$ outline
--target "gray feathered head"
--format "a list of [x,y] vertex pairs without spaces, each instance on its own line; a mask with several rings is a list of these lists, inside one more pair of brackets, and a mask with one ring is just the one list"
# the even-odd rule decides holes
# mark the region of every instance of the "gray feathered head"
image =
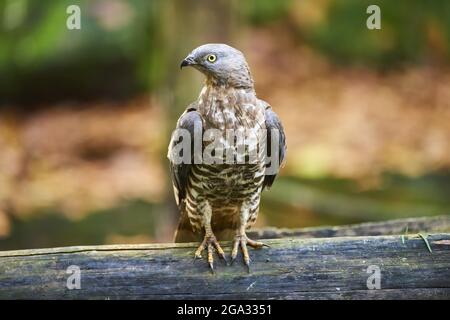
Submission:
[[205,44],[193,50],[182,62],[180,67],[191,66],[206,75],[208,81],[217,85],[227,85],[239,88],[253,88],[253,82],[248,65],[243,54],[238,50],[225,44]]

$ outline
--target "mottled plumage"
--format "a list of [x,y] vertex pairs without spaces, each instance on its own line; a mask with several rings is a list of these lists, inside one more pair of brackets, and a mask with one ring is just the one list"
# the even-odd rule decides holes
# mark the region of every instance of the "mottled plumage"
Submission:
[[[213,268],[212,250],[214,246],[221,258],[226,258],[216,239],[234,239],[232,257],[234,261],[240,246],[244,256],[244,262],[249,266],[249,258],[246,244],[259,249],[263,243],[253,241],[247,238],[245,230],[254,224],[258,213],[261,193],[264,188],[271,187],[277,172],[267,174],[266,151],[260,149],[253,163],[224,163],[220,164],[194,163],[194,152],[192,152],[189,163],[175,163],[172,153],[179,140],[173,137],[169,146],[169,157],[176,200],[181,212],[181,217],[175,239],[176,242],[203,241],[196,253],[196,257],[200,257],[203,250],[207,249],[209,265]],[[269,151],[271,147],[271,129],[279,130],[278,153],[281,163],[285,156],[286,149],[284,132],[280,121],[269,105],[256,97],[249,68],[241,52],[224,44],[207,44],[196,49],[183,61],[181,66],[192,66],[206,75],[206,82],[197,100],[190,105],[177,122],[177,129],[186,129],[193,137],[195,132],[205,133],[212,129],[225,133],[219,141],[225,145],[225,154],[230,147],[227,143],[225,132],[237,132],[251,129],[259,141],[267,141]],[[210,145],[207,141],[202,144],[202,151]],[[247,151],[244,156],[249,156]]]

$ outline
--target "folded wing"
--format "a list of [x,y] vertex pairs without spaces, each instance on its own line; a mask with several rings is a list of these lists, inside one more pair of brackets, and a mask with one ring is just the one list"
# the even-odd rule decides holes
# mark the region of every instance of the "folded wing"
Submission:
[[[267,133],[267,148],[269,156],[272,157],[271,153],[272,147],[272,136],[274,136],[275,143],[278,144],[274,146],[275,150],[278,154],[278,163],[275,162],[276,168],[268,174],[266,172],[265,178],[263,182],[263,188],[269,189],[272,185],[276,177],[280,167],[284,164],[287,148],[286,143],[286,139],[282,123],[277,115],[266,102],[265,113],[265,121]],[[266,166],[266,171],[271,164],[269,162]]]
[[[176,202],[178,206],[182,209],[184,199],[186,198],[188,180],[192,165],[194,162],[194,137],[202,132],[202,119],[200,115],[196,110],[195,106],[191,105],[181,116],[178,121],[176,128],[169,145],[168,156],[170,163],[170,168]],[[177,147],[187,137],[180,138],[181,135],[177,134],[177,130],[182,130],[184,133],[189,135],[190,147],[189,153],[190,157],[183,162],[177,161],[175,153],[179,151]],[[182,157],[182,154],[178,154],[179,157]],[[182,152],[187,152],[187,150],[182,150]]]

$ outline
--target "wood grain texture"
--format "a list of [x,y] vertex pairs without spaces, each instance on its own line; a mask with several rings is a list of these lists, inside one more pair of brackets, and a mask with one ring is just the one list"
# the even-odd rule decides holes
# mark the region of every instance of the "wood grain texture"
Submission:
[[[427,237],[432,250],[430,254],[423,239],[416,235],[409,234],[402,242],[401,235],[335,237],[321,238],[285,238],[265,240],[272,247],[251,251],[252,269],[248,274],[239,257],[233,266],[225,266],[218,258],[216,274],[211,274],[205,261],[193,261],[193,253],[197,244],[161,244],[86,246],[0,252],[0,299],[210,299],[415,299],[419,298],[450,299],[450,232],[443,229],[444,233],[432,233]],[[81,268],[81,290],[69,290],[66,286],[68,275],[65,270],[73,264]],[[372,265],[380,266],[381,274],[381,290],[367,290],[367,268]],[[442,224],[431,227],[423,218],[420,223],[428,226],[427,232],[442,228]],[[225,251],[230,252],[229,244],[224,243]]]

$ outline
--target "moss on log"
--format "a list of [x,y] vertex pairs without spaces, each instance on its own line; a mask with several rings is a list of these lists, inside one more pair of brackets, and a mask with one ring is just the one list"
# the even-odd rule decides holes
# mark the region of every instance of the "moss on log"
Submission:
[[[205,261],[193,261],[193,253],[197,243],[89,246],[11,251],[0,252],[0,299],[9,299],[171,299],[362,299],[414,299],[421,298],[450,299],[450,231],[443,228],[442,221],[449,221],[447,217],[420,219],[424,231],[430,233],[426,238],[432,250],[428,250],[426,243],[420,236],[411,234],[402,238],[400,234],[395,235],[359,236],[316,238],[304,238],[294,237],[265,240],[272,247],[251,251],[252,268],[249,274],[239,259],[231,266],[225,266],[217,257],[215,274],[210,272]],[[71,265],[80,268],[80,289],[68,289],[67,283],[72,274],[66,272]],[[379,289],[373,289],[373,280],[378,267],[380,276]],[[361,230],[361,226],[350,226],[342,229]],[[439,225],[435,225],[436,219],[443,219]],[[223,245],[229,253],[229,243]]]

